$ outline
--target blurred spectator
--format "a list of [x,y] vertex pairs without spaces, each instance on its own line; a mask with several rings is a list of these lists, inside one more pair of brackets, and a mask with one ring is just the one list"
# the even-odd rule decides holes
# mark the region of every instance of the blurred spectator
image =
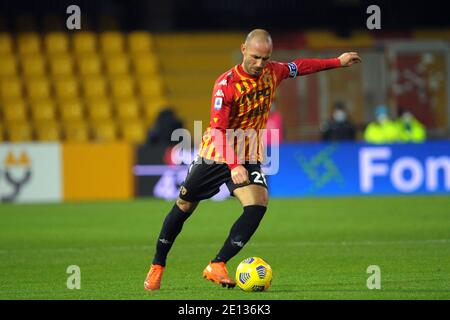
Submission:
[[347,112],[345,105],[341,102],[337,102],[334,106],[332,111],[331,118],[322,124],[321,129],[321,137],[323,141],[334,141],[351,140],[355,140],[356,134],[356,127],[350,118]]
[[175,145],[179,141],[171,141],[171,136],[173,131],[180,128],[183,128],[183,124],[177,117],[174,112],[171,108],[166,108],[161,111],[156,118],[154,126],[149,129],[148,133],[147,144],[155,146],[168,146]]
[[401,142],[398,126],[395,121],[392,121],[389,117],[387,107],[383,105],[381,105],[376,108],[375,113],[375,121],[369,123],[364,132],[364,137],[365,141],[369,143],[380,144],[386,143]]
[[396,121],[398,128],[401,141],[406,142],[420,143],[426,140],[426,130],[423,124],[418,121],[411,112],[401,106],[398,111],[398,117]]
[[271,129],[278,129],[278,135],[279,137],[278,142],[281,144],[283,140],[283,122],[281,113],[278,109],[275,102],[273,102],[270,108],[270,113],[267,122],[266,126],[267,132],[267,144],[268,146],[276,143],[276,141],[272,140]]

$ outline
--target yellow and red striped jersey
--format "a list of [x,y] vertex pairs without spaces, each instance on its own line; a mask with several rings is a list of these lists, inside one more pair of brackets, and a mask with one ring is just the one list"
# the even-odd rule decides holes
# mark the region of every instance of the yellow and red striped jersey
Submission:
[[338,58],[331,59],[299,59],[289,63],[270,61],[263,70],[259,76],[255,77],[248,74],[244,71],[242,65],[237,65],[223,74],[216,80],[213,91],[211,103],[211,113],[210,124],[203,135],[199,151],[199,156],[220,163],[227,163],[230,169],[247,161],[263,161],[264,149],[262,133],[261,129],[265,129],[275,92],[281,81],[287,78],[294,78],[298,75],[304,75],[341,66]]

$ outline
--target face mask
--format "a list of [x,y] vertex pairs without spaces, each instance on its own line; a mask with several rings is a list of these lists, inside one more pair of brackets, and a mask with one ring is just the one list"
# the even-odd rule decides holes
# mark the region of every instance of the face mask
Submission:
[[412,114],[408,112],[404,113],[402,116],[402,120],[406,123],[410,123],[412,119]]
[[388,118],[386,114],[381,114],[377,116],[377,121],[381,123],[382,123],[386,121],[387,121]]
[[336,122],[344,122],[346,120],[346,116],[347,117],[345,112],[341,110],[337,110],[333,112],[333,117]]

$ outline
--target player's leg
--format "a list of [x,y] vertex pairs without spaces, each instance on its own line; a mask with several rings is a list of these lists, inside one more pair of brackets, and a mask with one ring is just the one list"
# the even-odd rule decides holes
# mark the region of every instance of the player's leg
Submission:
[[236,255],[255,232],[266,210],[268,198],[267,186],[259,165],[245,165],[249,173],[250,184],[245,186],[238,186],[233,184],[230,177],[227,185],[231,193],[240,200],[244,210],[243,214],[239,218],[233,225],[227,238],[223,246],[217,255],[205,269],[203,273],[204,277],[217,283],[231,287],[235,287],[235,281],[230,278],[225,265],[227,261]]
[[179,197],[176,203],[165,219],[159,236],[157,242],[155,256],[151,267],[144,285],[145,289],[150,290],[156,290],[160,288],[161,277],[165,267],[167,256],[176,238],[181,231],[184,223],[189,217],[198,205],[199,201],[210,198],[219,192],[220,185],[227,181],[229,171],[225,165],[208,164],[200,158],[194,161],[188,170],[188,174],[180,189]]
[[166,263],[167,256],[176,238],[181,231],[184,223],[190,216],[193,213],[199,202],[191,202],[178,198],[176,202],[164,220],[156,245],[156,252],[151,266],[144,283],[144,288],[147,290],[156,290],[160,289],[161,280]]
[[234,190],[235,197],[238,198],[241,203],[243,208],[243,212],[233,225],[228,236],[218,254],[212,261],[215,262],[227,262],[239,252],[250,239],[257,229],[266,211],[268,200],[268,195],[267,188],[259,185],[251,184],[244,187],[241,187]]

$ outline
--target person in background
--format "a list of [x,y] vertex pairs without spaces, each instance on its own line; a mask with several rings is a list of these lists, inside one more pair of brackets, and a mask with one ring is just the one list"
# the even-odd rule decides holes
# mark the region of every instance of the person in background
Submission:
[[[277,143],[281,144],[283,140],[283,121],[281,113],[278,109],[276,104],[277,103],[273,102],[270,108],[270,112],[268,118],[266,126],[267,132],[267,137],[266,146],[270,146]],[[278,133],[278,141],[275,141],[275,139],[272,139],[271,130],[271,129],[275,129],[279,130]]]
[[154,126],[148,131],[147,144],[154,146],[170,146],[179,143],[176,141],[171,141],[171,136],[173,131],[180,128],[183,128],[183,124],[177,117],[175,113],[172,108],[168,107],[160,112],[156,118]]
[[321,139],[324,141],[334,141],[355,140],[356,136],[356,127],[350,118],[348,114],[344,102],[335,102],[332,113],[331,118],[322,124],[321,129]]
[[364,140],[369,143],[378,144],[392,143],[401,141],[399,132],[397,124],[389,118],[387,106],[383,105],[379,105],[375,110],[375,118],[376,120],[369,123],[364,132]]
[[426,129],[424,125],[418,121],[410,111],[403,107],[399,107],[398,112],[398,116],[396,122],[400,136],[401,141],[404,142],[420,143],[425,141],[426,137]]

